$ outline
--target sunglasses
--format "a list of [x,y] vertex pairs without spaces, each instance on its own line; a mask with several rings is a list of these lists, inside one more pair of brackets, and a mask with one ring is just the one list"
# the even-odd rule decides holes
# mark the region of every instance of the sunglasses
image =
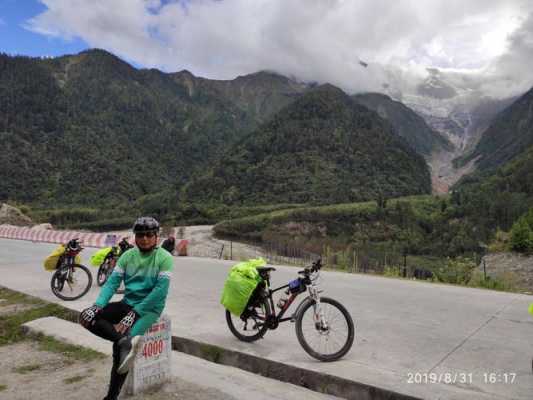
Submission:
[[154,232],[138,232],[140,233],[135,233],[135,237],[138,239],[145,237],[148,238],[152,238],[156,236],[156,233]]

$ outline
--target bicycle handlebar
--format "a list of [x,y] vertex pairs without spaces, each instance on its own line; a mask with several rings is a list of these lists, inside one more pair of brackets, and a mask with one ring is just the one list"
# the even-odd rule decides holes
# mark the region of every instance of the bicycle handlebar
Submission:
[[77,247],[81,250],[79,251],[83,250],[82,242],[81,242],[79,238],[72,238],[74,239],[70,239],[66,244],[65,247],[72,249],[74,249]]
[[309,275],[310,273],[317,272],[321,269],[322,265],[321,258],[319,258],[319,259],[314,262],[313,262],[311,266],[305,267],[305,269],[298,272],[300,274]]

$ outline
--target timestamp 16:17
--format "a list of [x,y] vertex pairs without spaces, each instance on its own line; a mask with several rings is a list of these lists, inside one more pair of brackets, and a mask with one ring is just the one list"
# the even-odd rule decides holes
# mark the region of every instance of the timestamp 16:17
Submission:
[[516,377],[517,373],[499,373],[494,372],[490,373],[483,373],[484,382],[492,384],[497,383],[511,384],[515,382]]

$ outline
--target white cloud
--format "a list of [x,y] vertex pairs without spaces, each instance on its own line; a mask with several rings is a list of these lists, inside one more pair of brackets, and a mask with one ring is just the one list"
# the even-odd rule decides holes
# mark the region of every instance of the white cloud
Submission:
[[[491,0],[435,0],[429,1],[407,0],[348,0],[176,0],[172,1],[148,0],[92,0],[41,0],[49,9],[27,22],[28,28],[39,33],[67,38],[80,37],[91,46],[103,48],[148,67],[156,67],[168,71],[187,69],[197,75],[220,79],[231,79],[236,76],[264,69],[274,70],[303,80],[328,81],[350,91],[379,90],[383,82],[392,79],[389,66],[393,64],[395,80],[421,74],[427,66],[490,72],[491,76],[501,76],[512,70],[515,81],[525,82],[532,73],[516,64],[532,49],[520,39],[533,31],[520,17],[529,13],[533,8],[527,1]],[[367,69],[359,64],[360,59],[370,63]]]
[[510,35],[508,42],[508,49],[491,63],[486,70],[486,74],[492,78],[483,85],[484,91],[497,95],[510,95],[515,94],[530,88],[533,86],[533,75],[531,67],[531,63],[533,59],[533,12],[529,15],[518,29]]

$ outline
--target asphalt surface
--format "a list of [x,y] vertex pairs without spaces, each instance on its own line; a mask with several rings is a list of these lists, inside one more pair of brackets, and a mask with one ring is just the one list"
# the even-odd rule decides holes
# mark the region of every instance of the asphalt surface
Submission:
[[[428,399],[531,399],[533,395],[533,378],[531,367],[533,352],[533,318],[526,312],[532,296],[355,274],[323,271],[321,279],[322,294],[339,300],[349,310],[356,324],[356,340],[352,349],[342,360],[331,363],[321,363],[308,356],[297,342],[293,324],[288,322],[267,333],[264,339],[252,344],[240,342],[232,336],[226,325],[223,308],[218,302],[227,273],[233,262],[185,257],[175,259],[175,268],[166,312],[173,320],[173,335],[213,344],[230,349],[410,395]],[[42,261],[57,245],[0,239],[0,285],[63,304],[50,291],[50,273],[43,270]],[[285,284],[296,276],[297,268],[276,266],[272,282],[273,286]],[[85,297],[65,305],[80,310],[93,303],[98,293],[98,288],[94,286]],[[94,249],[85,249],[82,258],[86,264]]]

